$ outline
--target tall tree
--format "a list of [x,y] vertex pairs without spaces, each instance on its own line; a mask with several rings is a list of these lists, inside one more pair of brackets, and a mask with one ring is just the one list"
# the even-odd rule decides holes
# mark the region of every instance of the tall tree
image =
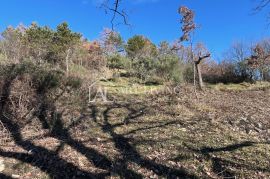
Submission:
[[70,58],[77,44],[81,42],[81,34],[75,33],[70,30],[68,24],[65,22],[57,26],[57,30],[54,35],[53,39],[54,49],[53,49],[55,56],[56,54],[56,59],[60,59],[61,61],[65,61],[66,69],[67,74],[69,72],[69,68]]
[[23,42],[26,48],[28,58],[32,59],[37,62],[42,63],[40,62],[51,61],[49,60],[51,59],[47,58],[49,53],[52,46],[52,41],[54,33],[49,27],[41,27],[36,24],[37,23],[32,23],[32,25],[28,28],[25,31],[25,33],[23,37]]
[[181,31],[182,29],[183,34],[180,39],[180,41],[188,41],[190,42],[191,58],[194,64],[194,85],[196,85],[196,75],[198,76],[199,88],[202,89],[203,89],[204,86],[202,77],[201,72],[200,65],[202,61],[206,58],[210,57],[210,53],[206,52],[208,53],[202,54],[201,51],[198,55],[198,57],[194,58],[193,47],[193,42],[192,37],[194,34],[195,29],[196,31],[197,26],[194,21],[195,14],[194,13],[194,12],[187,7],[185,6],[181,6],[179,9],[179,13],[182,17],[181,22],[182,26]]
[[143,36],[139,35],[135,35],[127,41],[126,50],[128,57],[129,57],[133,60],[144,57],[150,57],[155,56],[157,52],[157,48],[156,47],[150,40]]

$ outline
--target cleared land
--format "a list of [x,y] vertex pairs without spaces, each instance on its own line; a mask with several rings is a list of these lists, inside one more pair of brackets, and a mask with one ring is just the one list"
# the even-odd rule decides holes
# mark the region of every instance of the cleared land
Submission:
[[[53,127],[48,129],[44,126],[45,122],[35,118],[31,120],[22,127],[6,119],[2,119],[3,127],[1,124],[0,169],[2,164],[3,168],[0,178],[11,176],[23,178],[101,178],[105,177],[110,178],[130,177],[143,178],[233,178],[270,178],[270,92],[267,84],[253,85],[242,84],[237,86],[227,85],[218,85],[212,86],[203,92],[197,92],[197,98],[192,87],[181,87],[176,95],[160,94],[154,95],[140,93],[140,86],[131,86],[127,88],[138,88],[137,93],[123,94],[119,92],[128,85],[125,81],[120,82],[101,82],[108,87],[110,99],[116,101],[111,103],[90,104],[82,110],[77,109],[78,105],[73,102],[68,93],[62,94],[56,101],[58,114],[54,118]],[[159,91],[162,87],[154,87]]]

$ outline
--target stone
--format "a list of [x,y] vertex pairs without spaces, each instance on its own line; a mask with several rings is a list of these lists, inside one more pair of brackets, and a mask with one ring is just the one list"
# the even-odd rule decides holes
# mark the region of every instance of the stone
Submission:
[[0,172],[3,172],[5,169],[4,160],[0,158]]
[[260,129],[262,129],[263,125],[260,123],[255,123],[255,126]]
[[21,177],[19,176],[21,175],[14,174],[12,174],[12,178],[16,179]]

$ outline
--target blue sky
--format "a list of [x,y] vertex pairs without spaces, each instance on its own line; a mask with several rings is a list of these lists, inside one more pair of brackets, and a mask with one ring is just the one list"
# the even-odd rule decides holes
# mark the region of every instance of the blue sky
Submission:
[[[256,4],[256,0],[125,0],[124,7],[129,15],[129,22],[133,27],[118,26],[117,29],[123,36],[126,39],[136,34],[142,34],[148,37],[154,42],[158,44],[160,41],[165,40],[172,42],[181,36],[180,25],[179,21],[180,17],[177,12],[179,5],[185,5],[196,11],[196,21],[201,27],[196,33],[195,40],[204,43],[216,58],[221,58],[224,53],[234,41],[245,41],[249,42],[264,38],[270,35],[270,30],[267,26],[267,9],[260,13],[254,15],[252,10]],[[98,8],[99,0],[1,0],[0,21],[0,31],[9,25],[17,26],[20,22],[28,25],[33,21],[37,22],[41,25],[48,25],[53,28],[58,24],[64,21],[68,22],[73,30],[81,33],[87,38],[91,40],[97,38],[104,27],[110,27],[110,16],[105,14],[103,9]]]

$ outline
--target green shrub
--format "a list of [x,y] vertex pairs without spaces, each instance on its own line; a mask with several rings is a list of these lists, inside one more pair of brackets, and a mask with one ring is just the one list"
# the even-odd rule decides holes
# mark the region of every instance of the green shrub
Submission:
[[112,56],[108,58],[108,67],[112,69],[125,69],[129,67],[131,62],[130,59],[127,58],[119,55],[114,55],[116,56]]
[[153,76],[151,77],[145,81],[145,85],[162,85],[164,83],[164,79],[160,77],[156,76]]
[[82,84],[82,80],[80,78],[71,76],[67,78],[65,85],[72,88],[76,89],[80,88]]
[[192,83],[194,79],[194,71],[193,66],[192,64],[189,64],[185,65],[183,72],[183,80],[188,83]]
[[182,81],[183,77],[182,76],[182,68],[183,68],[180,62],[180,59],[175,55],[164,55],[159,57],[157,62],[156,65],[157,75],[164,79],[164,80],[169,81],[178,82]]

